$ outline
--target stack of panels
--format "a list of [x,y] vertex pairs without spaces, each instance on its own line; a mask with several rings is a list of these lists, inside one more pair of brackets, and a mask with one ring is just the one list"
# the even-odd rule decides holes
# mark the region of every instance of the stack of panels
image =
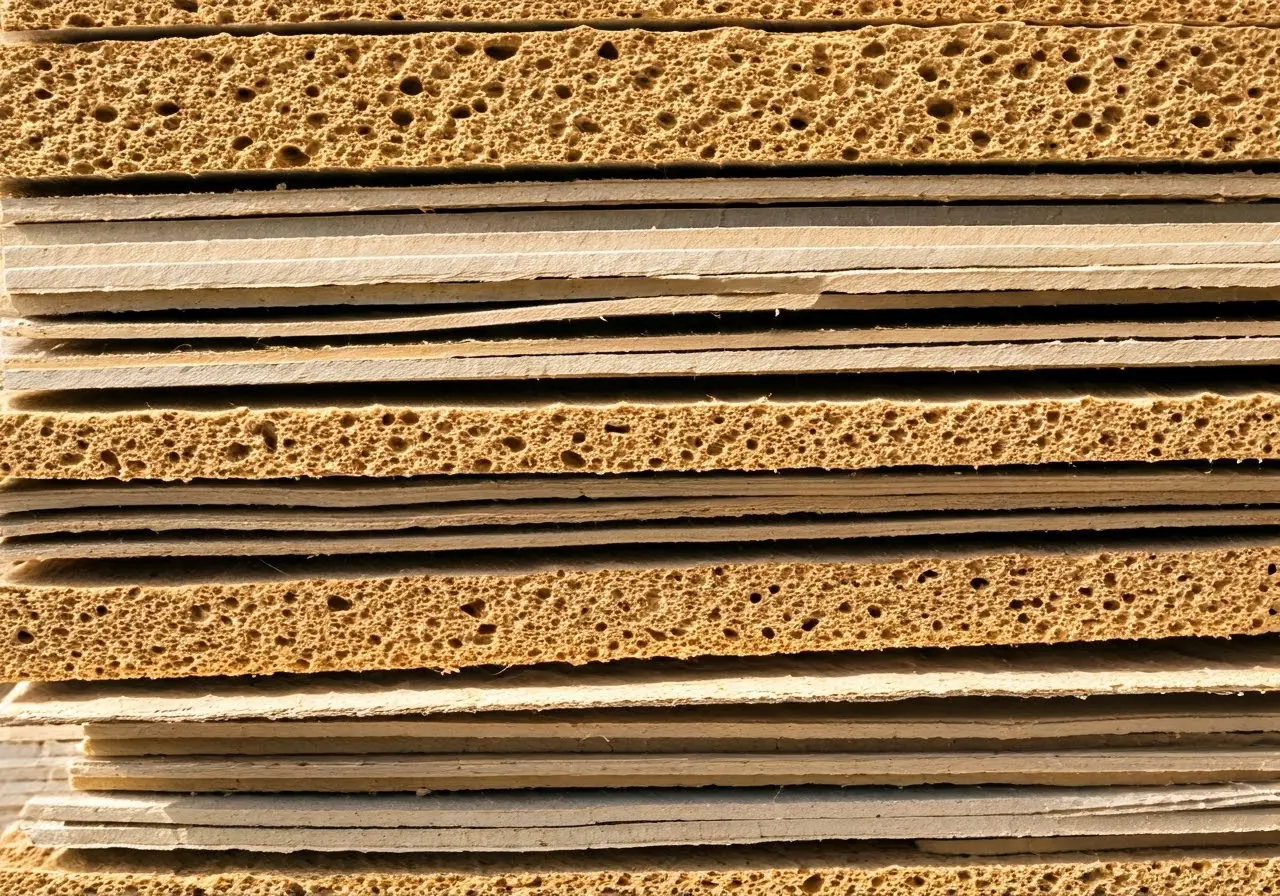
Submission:
[[1223,895],[1280,888],[1280,622],[1279,323],[1280,227],[1279,20],[1269,9],[1212,0],[1004,5],[865,2],[853,7],[756,2],[376,4],[9,1],[0,64],[0,172],[4,177],[4,403],[0,421],[0,680],[22,680],[0,711],[20,731],[72,724],[87,737],[69,769],[70,791],[36,796],[0,855],[0,891],[62,893],[561,891],[1006,892]]
[[[67,767],[73,757],[79,754],[83,731],[77,724],[39,726],[25,725],[0,727],[0,828],[8,828],[19,816],[30,797],[67,790]],[[0,688],[4,693],[10,689],[7,685]]]
[[620,663],[576,672],[479,670],[447,678],[422,673],[313,675],[207,681],[197,693],[179,681],[25,685],[5,705],[8,718],[27,724],[77,719],[85,728],[84,757],[71,763],[72,794],[41,797],[28,805],[25,829],[38,843],[62,847],[265,851],[500,852],[850,840],[910,840],[922,852],[982,855],[1160,846],[1272,844],[1280,834],[1280,702],[1272,693],[1280,679],[1273,638],[1241,647],[1191,641],[1160,643],[1127,651],[1072,645],[1049,648],[778,660]]

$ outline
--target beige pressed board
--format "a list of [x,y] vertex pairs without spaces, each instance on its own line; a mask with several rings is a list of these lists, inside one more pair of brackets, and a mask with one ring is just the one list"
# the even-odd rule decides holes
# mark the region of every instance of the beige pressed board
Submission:
[[527,507],[531,502],[589,500],[594,504],[623,501],[637,507],[652,506],[652,499],[716,501],[746,499],[847,499],[852,507],[867,501],[888,501],[885,509],[930,506],[924,502],[946,500],[983,502],[1000,498],[1034,500],[1039,494],[1066,502],[1103,505],[1186,503],[1268,503],[1280,498],[1280,470],[1271,467],[1235,465],[1188,468],[1152,464],[940,471],[872,470],[851,473],[825,472],[594,475],[452,476],[381,479],[350,477],[304,480],[197,480],[192,482],[36,480],[0,480],[0,510],[14,524],[26,517],[12,515],[98,508],[95,514],[85,515],[84,528],[94,528],[93,518],[111,519],[111,508],[146,508],[151,512],[183,512],[179,508],[241,506],[346,510],[490,502],[491,509]]
[[1276,695],[1252,693],[1228,697],[1179,694],[1036,699],[965,697],[850,703],[706,706],[661,709],[634,707],[624,710],[545,710],[537,713],[483,712],[460,715],[253,721],[103,722],[84,726],[84,752],[89,756],[252,755],[386,753],[638,752],[775,752],[783,749],[821,751],[875,749],[943,744],[965,749],[1032,748],[1049,744],[1094,747],[1116,744],[1153,746],[1162,743],[1235,745],[1251,738],[1267,743],[1280,729],[1280,709]]
[[[491,536],[499,542],[513,534],[509,527],[544,524],[560,525],[635,524],[664,520],[728,519],[799,514],[867,514],[874,518],[887,513],[920,512],[953,514],[962,511],[1020,511],[1038,509],[1196,507],[1186,519],[1158,511],[1150,523],[1123,516],[1112,522],[1099,517],[1099,528],[1181,527],[1225,522],[1266,522],[1267,511],[1227,510],[1226,506],[1268,504],[1274,497],[1267,492],[1242,489],[1179,492],[1122,490],[1003,492],[909,496],[892,494],[871,497],[813,496],[758,498],[684,498],[570,501],[540,501],[454,506],[424,505],[389,505],[380,510],[352,509],[310,510],[288,507],[237,506],[233,513],[214,507],[177,508],[165,506],[106,509],[87,515],[81,508],[0,516],[0,535],[10,539],[55,535],[145,532],[158,533],[192,530],[271,533],[290,544],[286,532],[348,533],[348,537],[326,548],[331,552],[338,544],[357,545],[349,533],[481,526],[492,528]],[[1079,526],[1081,517],[1025,517],[1022,525],[1051,532]],[[761,534],[739,525],[728,525],[718,540],[760,540]],[[673,530],[669,526],[656,528],[648,535],[637,531],[637,542],[662,538]],[[938,518],[939,533],[957,525],[954,519]],[[846,533],[853,536],[876,530],[873,526],[855,526]],[[566,544],[593,536],[562,532]],[[781,520],[778,538],[786,538],[793,521]],[[992,519],[992,529],[1007,530],[1010,522]],[[981,518],[968,518],[975,532],[984,529]],[[101,540],[76,543],[103,551]],[[167,539],[169,547],[188,543],[188,539]],[[887,534],[894,532],[891,519],[881,521]],[[105,542],[118,545],[128,554],[129,542]],[[694,541],[708,538],[690,528]],[[1211,517],[1201,515],[1214,504]]]
[[[1134,286],[1142,286],[1143,268],[1159,269],[1176,258],[1176,269],[1191,272],[1204,265],[1221,271],[1274,266],[1280,257],[1276,223],[1169,225],[1068,225],[900,227],[719,227],[640,231],[438,232],[171,241],[167,243],[73,241],[59,246],[8,244],[4,247],[4,283],[20,310],[24,294],[165,290],[266,289],[425,283],[497,283],[543,279],[790,276],[822,271],[883,272],[883,291],[906,292],[912,283],[927,283],[930,271],[956,272],[977,268],[1028,269],[1111,267],[1132,273]],[[291,229],[286,218],[275,225],[286,233]],[[96,225],[45,225],[88,228]]]
[[1280,358],[1280,338],[1258,337],[1241,339],[1132,340],[1092,342],[923,346],[734,351],[721,349],[710,351],[447,359],[415,357],[406,349],[393,352],[401,357],[350,358],[322,349],[304,353],[263,353],[259,359],[210,364],[197,359],[184,362],[180,355],[105,356],[71,365],[28,364],[20,357],[7,357],[4,363],[4,388],[13,391],[52,391],[100,388],[145,389],[342,383],[484,381],[723,376],[760,376],[872,373],[990,371],[1274,365]]
[[[5,335],[31,340],[107,340],[164,339],[180,344],[192,339],[245,338],[356,338],[602,319],[773,312],[841,311],[924,310],[946,308],[1078,307],[1165,305],[1250,302],[1270,299],[1273,291],[1227,288],[1065,291],[1048,288],[1032,291],[953,292],[854,295],[769,293],[767,282],[749,287],[758,294],[640,296],[620,299],[562,301],[538,294],[549,285],[535,280],[522,293],[496,296],[499,300],[544,303],[408,315],[368,309],[323,309],[309,316],[289,306],[352,302],[353,291],[328,292],[324,290],[200,292],[195,296],[164,292],[125,295],[124,303],[155,309],[184,309],[141,318],[84,314],[102,303],[119,304],[117,297],[81,293],[67,299],[44,297],[27,311],[32,314],[76,314],[71,317],[16,318],[3,323]],[[1096,324],[1050,331],[1011,330],[1027,338],[1132,336],[1136,338],[1177,338],[1192,335],[1273,335],[1261,320],[1252,334],[1241,330],[1252,323],[1209,321],[1192,334],[1183,323],[1133,322],[1123,334]],[[393,304],[484,301],[484,294],[469,298],[467,283],[434,295],[430,286],[379,296],[378,301]],[[270,316],[210,315],[199,308],[224,306],[231,308],[259,304],[275,307]],[[952,335],[959,341],[982,340],[988,331],[972,330],[964,337],[961,330],[933,329],[937,337]],[[875,338],[896,339],[894,331],[882,331]],[[705,285],[701,279],[690,281],[694,292]],[[680,281],[666,281],[662,288],[680,287]],[[565,285],[549,284],[564,292]]]
[[598,249],[711,247],[736,248],[776,248],[797,237],[813,247],[857,247],[853,237],[861,234],[868,247],[890,248],[935,243],[941,247],[973,245],[982,237],[1010,246],[1037,246],[1049,236],[1053,245],[1105,246],[1107,234],[1117,241],[1135,238],[1156,243],[1205,242],[1210,235],[1229,242],[1267,242],[1280,216],[1270,203],[1203,203],[864,204],[691,208],[674,199],[651,207],[622,209],[573,207],[497,210],[479,207],[462,211],[389,214],[350,212],[297,216],[277,215],[227,219],[198,213],[181,219],[9,224],[3,228],[6,256],[23,259],[27,267],[74,260],[69,247],[85,246],[84,261],[99,262],[137,253],[157,261],[177,256],[176,246],[185,244],[201,259],[248,257],[322,257],[335,248],[355,251],[358,257],[376,257],[393,248],[395,238],[407,249],[490,248],[519,240],[548,249],[587,247]]
[[782,819],[818,818],[851,821],[934,819],[979,820],[987,813],[1008,818],[1199,813],[1274,807],[1278,798],[1277,784],[1226,783],[1201,785],[1063,788],[1042,786],[871,788],[796,787],[779,790],[774,788],[594,790],[568,792],[344,795],[292,794],[175,795],[151,793],[67,793],[34,800],[27,817],[37,821],[133,823],[254,827],[293,826],[301,828],[515,828],[532,819],[549,829],[673,819],[704,822],[752,820],[764,808]]
[[770,176],[586,180],[534,182],[520,181],[412,187],[373,187],[243,191],[228,193],[180,193],[155,195],[17,196],[0,199],[4,223],[17,224],[367,213],[385,211],[669,205],[780,204],[870,202],[1002,202],[1106,200],[1147,201],[1158,200],[1243,201],[1280,198],[1280,175],[1246,172],[1154,174],[961,174],[942,171],[921,175]]
[[[926,839],[961,835],[978,827],[975,822],[887,824],[882,819],[856,827],[845,819],[785,820],[769,817],[757,820],[710,823],[667,821],[582,828],[442,829],[333,828],[300,830],[267,828],[39,822],[24,822],[21,828],[37,846],[80,849],[109,848],[149,849],[244,850],[252,852],[344,851],[379,852],[534,852],[578,849],[795,842],[852,839],[856,830],[865,839],[883,839],[897,832]],[[1280,811],[1219,810],[1209,813],[1159,813],[1116,817],[1031,819],[1009,821],[998,816],[985,818],[981,824],[1019,836],[1040,836],[1127,833],[1136,829],[1161,833],[1230,833],[1240,831],[1280,831]]]
[[652,544],[734,544],[777,541],[930,537],[944,538],[977,534],[1043,533],[1225,527],[1270,526],[1280,525],[1280,508],[1195,508],[1036,513],[876,515],[810,520],[771,518],[724,521],[695,518],[687,522],[610,521],[576,526],[553,519],[551,526],[524,528],[527,523],[475,527],[455,533],[447,530],[462,525],[433,512],[402,520],[404,529],[304,531],[264,531],[243,535],[176,531],[156,535],[140,532],[40,536],[0,541],[0,561],[161,557],[257,557],[287,555],[355,555],[408,552],[533,550]]
[[699,706],[758,706],[787,703],[883,702],[925,697],[1079,697],[1092,695],[1223,694],[1280,691],[1280,663],[1274,640],[1137,642],[1117,648],[1104,645],[1033,646],[1007,650],[969,649],[929,653],[915,651],[749,659],[709,659],[677,664],[660,661],[606,665],[566,671],[552,669],[510,670],[496,675],[484,670],[447,675],[426,672],[231,679],[203,681],[197,695],[185,681],[23,683],[0,706],[0,719],[20,725],[198,723],[246,720],[376,719],[401,716],[475,712]]
[[[261,345],[251,348],[175,340],[172,336],[158,347],[153,340],[139,345],[119,341],[129,331],[141,338],[145,330],[103,323],[96,332],[91,321],[8,320],[5,365],[12,370],[55,370],[110,365],[216,365],[220,364],[292,362],[317,357],[342,360],[476,358],[551,355],[561,356],[701,351],[712,345],[718,350],[812,349],[846,346],[915,346],[1105,340],[1172,340],[1280,337],[1280,321],[1254,317],[1234,320],[1212,319],[1093,321],[926,326],[883,325],[851,329],[800,328],[793,321],[774,329],[751,332],[711,330],[669,335],[625,335],[572,338],[539,337],[445,341],[377,341],[377,333],[362,336],[340,332],[356,322],[348,318],[333,321],[332,344],[320,350],[304,344],[306,335],[286,343]],[[406,329],[391,335],[407,338],[418,328],[417,318],[401,318]],[[392,323],[388,318],[368,318],[364,322],[376,329]],[[175,324],[151,323],[155,336],[161,337]],[[59,344],[59,333],[69,338],[92,339],[94,343]],[[211,330],[193,339],[207,339],[218,331]],[[484,328],[484,316],[468,318]],[[263,318],[262,325],[281,323],[273,318]],[[193,322],[192,334],[199,334],[200,323]],[[325,326],[322,318],[313,321],[315,327]],[[583,302],[576,310],[596,304]]]
[[1280,757],[1273,746],[1248,748],[1155,748],[921,752],[732,754],[514,754],[332,756],[97,758],[73,759],[69,770],[73,789],[94,791],[371,793],[376,792],[489,790],[544,788],[721,787],[772,787],[810,785],[867,786],[914,786],[928,784],[1029,784],[1061,786],[1150,785],[1280,781]]
[[370,852],[423,850],[543,850],[606,845],[710,844],[831,839],[892,839],[1078,835],[1087,834],[1273,831],[1280,827],[1271,788],[1230,786],[1219,787],[1114,788],[1096,789],[919,788],[906,793],[874,789],[805,788],[552,794],[475,794],[403,796],[254,796],[74,795],[39,798],[28,808],[27,833],[47,845],[222,848],[236,846],[265,851],[334,850],[344,841]]
[[[693,277],[598,277],[583,279],[461,283],[404,283],[267,288],[170,289],[9,294],[17,313],[25,315],[57,315],[103,312],[328,306],[448,305],[469,302],[572,302],[591,299],[655,299],[633,305],[629,311],[640,314],[690,311],[685,299],[691,296],[702,311],[706,295],[723,310],[772,310],[789,307],[864,310],[893,310],[947,307],[1007,307],[1024,305],[1096,304],[1114,301],[1117,295],[1151,300],[1177,302],[1214,300],[1213,290],[1224,291],[1229,298],[1255,298],[1280,284],[1280,265],[1247,263],[1121,265],[1076,267],[960,268],[869,270]],[[514,322],[567,318],[581,309],[509,309]],[[491,312],[485,312],[491,322],[500,319]]]
[[1280,835],[1275,832],[1233,832],[1214,834],[1122,834],[1112,835],[1000,838],[987,839],[979,838],[951,840],[917,840],[914,845],[923,852],[940,855],[975,857],[995,857],[1073,853],[1095,853],[1135,849],[1227,848],[1275,846],[1280,842]]

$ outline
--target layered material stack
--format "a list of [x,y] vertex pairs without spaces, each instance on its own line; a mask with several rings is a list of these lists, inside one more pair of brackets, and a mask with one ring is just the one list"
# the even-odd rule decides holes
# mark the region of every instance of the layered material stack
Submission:
[[[0,828],[7,828],[17,819],[29,799],[36,795],[66,790],[68,765],[72,757],[78,754],[83,734],[81,727],[73,724],[60,726],[0,726]],[[4,686],[3,691],[7,692],[10,687]]]
[[30,739],[85,735],[62,790],[36,796],[0,849],[0,894],[344,894],[624,892],[1232,895],[1280,890],[1280,441],[1280,316],[1280,174],[1280,20],[1269,7],[1214,0],[1034,3],[570,2],[389,3],[8,0],[0,72],[6,319],[0,447],[0,680],[19,681],[0,717]]

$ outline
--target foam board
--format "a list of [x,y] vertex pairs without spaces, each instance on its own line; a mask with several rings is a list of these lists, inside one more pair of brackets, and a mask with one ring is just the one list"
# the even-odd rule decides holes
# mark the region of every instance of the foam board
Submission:
[[[627,166],[822,163],[1250,162],[1274,159],[1277,134],[1252,64],[1203,66],[1192,51],[1212,39],[1219,59],[1265,59],[1280,40],[1270,28],[1220,27],[1210,34],[1158,25],[1086,29],[1002,23],[919,27],[894,25],[809,33],[732,28],[689,31],[558,29],[511,34],[483,33],[224,35],[127,42],[16,45],[6,51],[10,100],[42,89],[52,94],[37,123],[12,122],[0,131],[0,152],[9,179],[323,169],[354,170]],[[248,56],[289,60],[292,66],[249,97],[232,84],[210,89],[224,55],[236,61]],[[987,54],[1041,62],[1024,70],[979,64]],[[385,91],[403,115],[357,111]],[[1158,71],[1151,89],[1116,91],[1138,72]],[[560,99],[553,87],[572,84],[570,100]],[[1201,89],[1181,94],[1173,86],[1194,81]],[[393,53],[404,61],[391,73],[384,62]],[[701,87],[685,95],[679,83],[689,79]],[[491,97],[484,86],[501,82],[501,95]],[[348,77],[325,79],[340,64]],[[305,88],[322,83],[326,88],[311,98]],[[901,77],[923,69],[935,78]]]
[[[1264,459],[1274,451],[1266,418],[1280,415],[1274,383],[1228,375],[1197,374],[1193,382],[1112,375],[1107,383],[1027,376],[986,382],[942,378],[904,386],[878,380],[857,380],[797,394],[794,380],[775,385],[763,377],[718,388],[714,398],[693,384],[676,387],[659,379],[621,393],[608,381],[571,381],[551,392],[545,385],[506,384],[500,389],[460,385],[443,401],[439,391],[414,384],[285,391],[166,390],[163,405],[133,392],[9,393],[0,420],[8,438],[0,441],[0,474],[25,478],[271,478],[336,475],[396,476],[453,473],[605,473],[647,470],[705,470],[858,469],[911,466],[982,466],[1091,461]],[[158,419],[164,422],[165,437],[153,438]],[[448,435],[454,432],[477,432],[470,440]]]

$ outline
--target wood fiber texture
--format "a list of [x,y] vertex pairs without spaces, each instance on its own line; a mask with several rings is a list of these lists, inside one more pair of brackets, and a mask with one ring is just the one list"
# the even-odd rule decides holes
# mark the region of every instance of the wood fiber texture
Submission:
[[627,658],[766,655],[816,651],[1084,641],[1185,636],[1219,637],[1280,631],[1274,547],[1029,554],[994,552],[867,562],[762,562],[510,573],[440,574],[182,583],[158,581],[96,586],[14,581],[0,584],[0,680],[112,679],[510,665],[555,661],[576,664]]
[[264,25],[278,23],[337,23],[355,21],[406,21],[456,26],[462,24],[598,23],[695,27],[711,23],[808,23],[821,26],[903,22],[942,24],[958,22],[1018,21],[1070,24],[1107,25],[1152,22],[1199,24],[1270,25],[1279,15],[1272,4],[1255,0],[1182,0],[1161,3],[1154,0],[1123,0],[1019,3],[1013,6],[986,0],[906,0],[861,0],[856,6],[801,0],[766,2],[759,0],[573,0],[564,4],[540,0],[483,0],[458,6],[439,0],[376,0],[353,7],[330,2],[244,0],[216,3],[170,3],[159,0],[133,0],[129,3],[75,2],[68,0],[13,0],[4,9],[4,27],[14,31],[107,27]]
[[896,25],[814,34],[728,28],[690,32],[567,30],[511,34],[273,35],[6,46],[0,76],[0,174],[18,178],[315,168],[348,169],[848,162],[1245,161],[1280,157],[1280,132],[1274,111],[1280,32],[1267,28],[1195,28],[1161,25],[1088,29],[1001,23],[924,28]]
[[708,470],[861,469],[914,465],[969,466],[1095,461],[1261,459],[1272,458],[1280,395],[1269,392],[1180,396],[1110,395],[1002,399],[807,401],[794,400],[584,403],[517,406],[384,405],[376,403],[346,407],[243,407],[219,411],[194,408],[118,410],[18,410],[0,413],[0,474],[22,478],[99,479],[268,478],[339,475],[398,476],[444,473],[621,473],[645,470]]
[[1280,852],[1273,848],[1116,851],[1099,855],[981,858],[929,856],[910,849],[883,850],[843,847],[753,847],[749,849],[608,851],[573,855],[473,857],[370,857],[353,854],[326,857],[322,865],[313,857],[200,856],[187,853],[154,853],[125,850],[84,852],[40,849],[15,843],[0,856],[0,892],[8,896],[81,896],[90,891],[102,896],[187,896],[198,891],[217,896],[275,896],[280,893],[329,893],[350,896],[503,896],[515,889],[530,896],[552,896],[588,892],[609,892],[624,896],[664,896],[673,892],[708,896],[803,896],[807,894],[953,893],[976,896],[1047,891],[1066,896],[1230,896],[1241,893],[1263,893],[1280,885]]

